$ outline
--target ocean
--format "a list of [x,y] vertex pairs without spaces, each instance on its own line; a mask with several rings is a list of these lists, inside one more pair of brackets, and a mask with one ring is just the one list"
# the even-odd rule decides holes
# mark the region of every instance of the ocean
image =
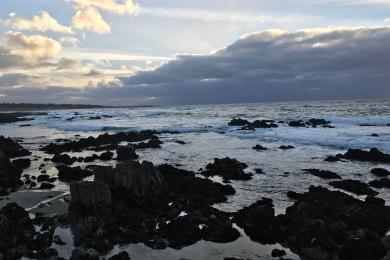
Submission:
[[[95,136],[108,132],[151,130],[175,132],[161,134],[162,148],[139,150],[140,160],[150,161],[157,165],[167,163],[186,170],[198,171],[216,158],[231,157],[250,165],[245,171],[254,173],[251,181],[232,181],[236,194],[229,197],[228,201],[214,206],[221,210],[233,212],[251,204],[264,197],[273,199],[277,215],[283,211],[294,202],[286,196],[287,191],[304,192],[312,185],[318,185],[333,189],[328,185],[328,181],[306,173],[301,170],[311,168],[336,172],[344,179],[356,179],[366,183],[376,178],[370,172],[371,168],[379,167],[389,169],[388,165],[377,163],[349,161],[337,162],[324,162],[327,156],[345,152],[350,148],[367,149],[375,147],[383,152],[390,153],[390,100],[356,100],[346,101],[292,102],[214,105],[196,105],[129,108],[117,108],[49,111],[46,115],[31,116],[31,121],[0,125],[0,133],[21,142],[37,159],[25,173],[36,176],[40,174],[39,168],[45,155],[38,148],[58,139],[78,139],[82,137]],[[177,259],[184,256],[193,259],[209,259],[215,256],[231,256],[267,259],[271,247],[252,242],[244,235],[236,242],[218,245],[202,241],[181,250],[152,250],[143,245],[132,245],[127,248],[133,252],[131,256],[135,259]],[[279,123],[277,128],[259,128],[254,131],[241,129],[236,126],[229,126],[228,122],[234,118],[243,118],[252,121],[257,119],[274,120]],[[319,118],[329,120],[334,128],[299,128],[288,126],[288,120],[308,120],[312,118]],[[381,198],[390,206],[390,192],[383,189],[377,189]],[[57,181],[53,190],[69,191],[68,185]],[[70,248],[57,246],[59,252],[68,257]],[[267,151],[256,151],[251,148],[257,144],[267,147]],[[47,168],[47,174],[56,176],[56,169],[54,165]],[[293,145],[295,149],[281,150],[280,145]],[[79,156],[85,156],[95,153],[83,151],[82,153],[70,153]],[[261,168],[265,174],[254,174],[256,168]],[[362,200],[365,197],[347,193]],[[222,178],[214,177],[215,181],[222,182]],[[69,232],[65,229],[56,231],[64,233]],[[99,162],[104,165],[112,162]],[[291,258],[298,259],[294,255],[290,254]],[[84,164],[75,162],[74,166]]]

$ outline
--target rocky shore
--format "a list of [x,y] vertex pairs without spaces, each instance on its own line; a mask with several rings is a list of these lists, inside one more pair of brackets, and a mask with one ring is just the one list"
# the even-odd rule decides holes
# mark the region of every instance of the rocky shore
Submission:
[[[44,162],[54,164],[57,172],[55,176],[42,172],[37,176],[22,174],[35,157],[15,140],[0,136],[0,253],[0,259],[16,259],[24,256],[33,259],[62,259],[53,245],[64,243],[60,237],[54,235],[56,228],[67,225],[72,230],[75,248],[70,259],[98,259],[112,251],[115,246],[142,243],[151,248],[160,250],[166,248],[180,249],[202,241],[221,243],[233,242],[241,236],[240,227],[250,239],[261,244],[279,244],[297,254],[301,259],[336,260],[382,260],[390,259],[390,207],[385,205],[385,201],[378,197],[378,189],[390,190],[389,170],[375,167],[375,163],[388,164],[390,155],[375,148],[369,150],[349,149],[345,153],[320,159],[332,164],[341,161],[356,161],[372,162],[371,174],[378,179],[367,183],[363,180],[344,179],[340,173],[319,169],[302,169],[302,179],[308,176],[325,181],[332,189],[313,184],[307,191],[300,193],[291,190],[286,193],[292,203],[283,214],[276,214],[273,201],[265,197],[250,205],[235,212],[225,212],[213,206],[228,201],[236,192],[230,182],[250,182],[255,174],[265,174],[261,169],[249,170],[248,165],[233,158],[214,158],[212,162],[197,171],[184,170],[169,164],[156,165],[148,161],[138,161],[140,151],[144,149],[161,149],[163,142],[159,136],[163,133],[156,131],[142,131],[99,135],[95,137],[59,140],[41,147],[39,152],[45,155]],[[40,206],[23,207],[14,202],[5,202],[18,190],[51,190],[58,183],[69,185],[70,195],[61,193],[49,195],[53,201],[57,199],[69,208],[62,213],[43,214],[33,210]],[[238,118],[230,121],[229,125],[246,131],[258,128],[276,128],[283,123],[270,120],[256,120],[252,122]],[[307,121],[289,121],[288,126],[300,128],[333,127],[329,121],[314,118]],[[271,254],[276,259],[287,259],[285,250],[275,248]],[[132,253],[123,251],[109,259],[130,259]],[[253,149],[267,154],[268,148],[254,142]],[[82,158],[72,154],[86,151],[93,154]],[[278,151],[293,149],[291,145],[286,145]],[[111,162],[109,167],[96,162]],[[214,177],[222,178],[222,182],[215,182]]]

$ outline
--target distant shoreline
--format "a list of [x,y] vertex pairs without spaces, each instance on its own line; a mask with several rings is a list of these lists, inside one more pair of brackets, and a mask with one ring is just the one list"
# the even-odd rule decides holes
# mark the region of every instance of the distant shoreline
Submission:
[[85,109],[108,108],[126,108],[147,107],[153,107],[151,106],[106,106],[100,105],[78,104],[66,104],[36,103],[38,104],[32,103],[0,103],[0,112],[6,112],[27,111],[31,111],[54,110],[77,109]]

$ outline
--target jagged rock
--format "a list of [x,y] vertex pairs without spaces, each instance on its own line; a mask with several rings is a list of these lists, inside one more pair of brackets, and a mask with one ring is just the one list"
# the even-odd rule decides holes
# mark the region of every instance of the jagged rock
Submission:
[[249,125],[250,123],[249,121],[244,119],[238,118],[236,119],[232,119],[228,124],[228,125],[233,126],[242,126]]
[[55,187],[56,186],[50,183],[45,182],[41,183],[40,187],[38,188],[42,190],[45,189],[51,189]]
[[125,162],[117,164],[116,168],[106,167],[94,167],[95,180],[104,182],[108,184],[112,192],[116,197],[131,201],[139,205],[145,206],[148,203],[154,202],[156,203],[166,196],[167,184],[159,171],[155,168],[151,162],[144,161],[141,163],[134,161],[125,161]]
[[280,239],[280,235],[276,230],[276,221],[274,207],[271,199],[263,198],[251,206],[245,207],[241,210],[235,215],[235,220],[238,226],[242,227],[247,235],[253,240],[258,242],[267,244],[270,243],[275,243]]
[[371,173],[379,177],[386,177],[390,175],[390,171],[386,170],[388,169],[380,168],[375,168],[371,170]]
[[77,152],[81,151],[87,148],[92,148],[95,150],[99,150],[99,147],[106,146],[102,149],[109,150],[107,147],[108,146],[114,150],[118,144],[122,142],[139,142],[151,139],[159,139],[155,134],[158,132],[150,131],[142,131],[140,132],[133,132],[125,133],[123,132],[110,135],[106,133],[99,136],[95,138],[93,137],[83,138],[77,141],[69,141],[62,144],[56,144],[52,143],[40,149],[48,153],[54,154],[59,153],[72,151]]
[[282,257],[286,255],[286,254],[285,250],[273,249],[271,253],[271,256],[274,257]]
[[33,244],[31,244],[34,239],[34,227],[32,222],[29,217],[29,213],[15,203],[10,203],[3,207],[0,211],[0,252],[3,252],[6,259],[18,258],[22,256],[27,252],[27,248],[31,248]]
[[16,159],[12,161],[12,164],[21,169],[25,169],[29,167],[31,164],[31,159],[27,158],[19,158],[21,159]]
[[375,188],[390,188],[390,180],[386,178],[383,178],[379,180],[376,180],[369,182],[369,185]]
[[275,128],[279,126],[272,120],[256,120],[252,122],[249,121],[244,119],[239,118],[237,119],[233,119],[227,124],[230,126],[245,126],[250,130],[257,128]]
[[341,177],[337,174],[331,171],[315,169],[305,169],[302,171],[307,172],[315,176],[325,179],[341,179]]
[[0,196],[3,195],[12,190],[14,190],[19,186],[23,184],[20,179],[22,174],[22,169],[21,169],[10,162],[10,161],[3,152],[3,151],[0,150]]
[[225,181],[234,180],[250,180],[252,175],[248,173],[245,173],[243,170],[248,167],[245,163],[240,162],[235,159],[232,159],[227,157],[222,159],[215,158],[213,163],[211,163],[206,166],[206,170],[201,173],[203,175],[208,177],[211,176],[215,176],[217,175],[223,177]]
[[148,143],[142,142],[140,143],[135,145],[136,148],[139,149],[156,148],[154,149],[158,148],[161,148],[161,144],[164,143],[158,139],[152,139],[147,142]]
[[335,162],[340,161],[343,157],[343,155],[342,154],[338,154],[334,156],[331,155],[327,157],[324,161],[329,162]]
[[76,157],[72,157],[72,159],[70,156],[66,154],[55,154],[53,158],[51,160],[56,163],[61,163],[66,165],[70,165],[74,163],[77,159]]
[[108,151],[103,153],[99,156],[99,158],[100,160],[107,161],[112,159],[114,154],[112,152]]
[[288,124],[289,126],[294,127],[304,127],[306,126],[304,122],[301,120],[291,120],[293,121],[289,121]]
[[126,251],[123,251],[109,258],[108,260],[131,260],[130,256],[129,255]]
[[376,148],[372,148],[368,151],[366,151],[358,149],[350,149],[345,153],[343,157],[346,159],[352,160],[365,161],[375,162],[390,163],[390,154],[387,154],[380,151]]
[[285,150],[294,149],[295,147],[291,145],[281,145],[279,148],[283,150]]
[[134,145],[129,144],[125,146],[120,146],[116,149],[117,155],[117,160],[122,161],[134,159],[138,158],[138,155],[136,154]]
[[5,137],[1,135],[0,138],[0,149],[5,155],[5,156],[9,158],[20,157],[31,155],[31,154],[32,153],[25,149],[21,145],[14,141],[10,138],[5,138]]
[[258,144],[253,147],[252,148],[253,150],[262,151],[267,150],[267,148],[262,146]]
[[70,212],[75,215],[86,213],[93,214],[110,213],[112,201],[111,192],[109,187],[106,183],[96,180],[92,182],[73,182],[70,184],[71,198]]
[[79,247],[77,248],[75,248],[72,252],[72,256],[71,254],[70,260],[99,260],[99,255],[97,251],[93,249],[86,249]]
[[348,179],[349,180],[333,181],[328,184],[336,188],[340,189],[357,194],[358,195],[375,195],[379,193],[372,189],[371,189],[368,184],[360,182],[361,181],[356,180],[352,180]]
[[80,166],[74,167],[69,167],[64,165],[60,165],[56,167],[58,171],[58,176],[59,180],[67,182],[75,181],[79,181],[89,176],[92,176],[93,174],[90,170],[84,169],[83,170]]

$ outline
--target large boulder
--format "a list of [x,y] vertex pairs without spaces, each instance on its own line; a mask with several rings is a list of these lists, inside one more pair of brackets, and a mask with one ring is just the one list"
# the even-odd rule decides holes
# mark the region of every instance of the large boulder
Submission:
[[374,190],[370,188],[368,184],[361,182],[357,180],[353,180],[347,179],[348,180],[333,181],[329,183],[332,186],[336,188],[340,189],[357,194],[358,195],[376,195],[379,193]]
[[21,145],[14,141],[10,138],[7,138],[1,135],[0,138],[0,150],[2,150],[7,157],[10,158],[18,157],[27,156],[31,154],[32,153],[25,149]]
[[159,171],[155,168],[151,162],[143,161],[145,162],[140,163],[136,161],[126,161],[117,165],[116,168],[106,167],[94,167],[95,181],[101,181],[108,184],[114,196],[122,200],[132,202],[136,204],[144,206],[148,203],[156,203],[166,196],[167,185],[165,180]]
[[122,161],[134,159],[138,158],[138,155],[136,154],[134,145],[129,144],[125,146],[118,146],[118,148],[116,150],[117,155],[117,159],[118,161]]
[[12,164],[8,158],[3,152],[4,151],[0,150],[0,195],[5,194],[6,194],[10,191],[14,190],[19,186],[23,184],[20,180],[22,172],[22,169],[21,169],[14,164]]
[[95,214],[108,213],[111,211],[111,207],[112,201],[111,192],[107,184],[99,181],[95,181],[93,182],[74,182],[70,184],[71,198],[71,212],[76,214],[81,213]]
[[382,152],[376,148],[372,148],[368,151],[366,151],[358,149],[350,149],[345,153],[343,157],[346,159],[352,160],[365,161],[375,162],[390,163],[390,154],[387,154]]
[[208,177],[211,176],[215,176],[217,175],[223,177],[224,181],[235,180],[250,180],[252,175],[244,172],[244,169],[248,167],[245,163],[239,162],[238,160],[225,157],[227,158],[220,159],[216,158],[214,159],[214,163],[211,163],[206,166],[206,170],[202,172],[203,175]]
[[58,171],[58,176],[59,180],[67,182],[78,181],[79,181],[89,176],[92,176],[93,174],[90,170],[86,169],[82,169],[80,166],[74,167],[69,167],[64,165],[60,165],[56,167]]
[[22,256],[27,250],[27,248],[31,248],[35,230],[32,222],[29,217],[29,213],[23,208],[19,206],[15,203],[10,203],[3,207],[0,211],[0,252],[4,254],[6,259],[13,259],[14,257],[18,258]]

